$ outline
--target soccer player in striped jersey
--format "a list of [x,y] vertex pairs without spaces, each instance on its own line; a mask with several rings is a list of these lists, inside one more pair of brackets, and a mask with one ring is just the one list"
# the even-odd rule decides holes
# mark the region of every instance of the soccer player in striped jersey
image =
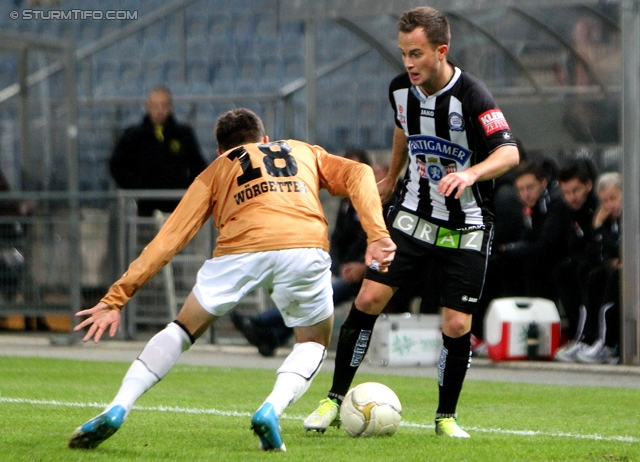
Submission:
[[95,307],[78,312],[77,316],[88,316],[74,330],[89,328],[83,340],[99,341],[106,330],[113,337],[119,325],[121,310],[134,294],[195,235],[212,215],[219,234],[213,258],[206,261],[198,273],[195,285],[175,320],[152,338],[127,372],[116,396],[104,412],[76,429],[68,443],[71,448],[95,448],[120,428],[138,398],[167,374],[180,356],[220,317],[234,307],[246,293],[260,287],[268,289],[286,324],[294,329],[296,344],[280,368],[274,389],[251,419],[251,425],[264,450],[285,451],[279,428],[279,417],[287,406],[295,402],[305,393],[323,362],[333,327],[333,309],[327,224],[319,198],[319,189],[326,188],[331,194],[349,197],[357,211],[367,236],[366,263],[376,264],[381,272],[385,271],[394,257],[395,247],[385,226],[380,199],[371,166],[330,154],[320,147],[293,140],[268,142],[261,119],[253,112],[242,108],[227,112],[218,119],[215,131],[220,156],[195,179],[174,211],[155,237]]
[[507,121],[484,84],[476,78],[447,62],[451,30],[444,14],[430,7],[419,7],[404,13],[399,20],[398,45],[406,71],[392,80],[389,89],[389,97],[395,116],[395,128],[389,174],[378,185],[383,202],[390,199],[397,181],[407,164],[403,189],[387,219],[389,231],[398,248],[394,261],[385,274],[368,271],[352,308],[341,329],[332,388],[316,410],[304,422],[305,429],[323,432],[331,425],[338,425],[340,405],[366,352],[376,319],[398,287],[424,273],[424,266],[433,265],[438,273],[442,312],[443,347],[438,365],[439,379],[439,404],[435,415],[436,433],[460,438],[470,436],[458,426],[456,410],[457,403],[470,360],[470,333],[472,316],[482,292],[492,236],[494,180],[519,162],[519,154]]

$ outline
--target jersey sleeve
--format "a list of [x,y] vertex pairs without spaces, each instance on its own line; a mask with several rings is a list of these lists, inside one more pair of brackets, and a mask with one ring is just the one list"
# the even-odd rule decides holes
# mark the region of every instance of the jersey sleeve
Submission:
[[[392,80],[389,85],[388,96],[390,104],[394,113],[394,119],[395,125],[399,128],[403,128],[398,112],[398,107],[395,100],[394,93],[398,88],[402,88],[403,83],[402,81],[407,79],[407,73],[401,73]],[[406,82],[405,85],[406,88]]]
[[389,236],[382,213],[382,204],[377,188],[373,171],[368,165],[330,154],[320,147],[315,145],[314,149],[317,153],[320,178],[320,185],[325,188],[333,195],[349,197],[358,214],[363,228],[367,235],[367,244]]
[[467,96],[467,101],[470,116],[477,134],[479,134],[485,142],[490,153],[502,146],[507,145],[516,145],[514,138],[509,125],[502,111],[498,106],[490,92],[482,82],[474,78],[472,81],[472,87]]
[[183,248],[203,226],[211,215],[211,195],[209,189],[198,177],[185,193],[183,198],[152,241],[147,245],[137,259],[132,262],[122,277],[111,286],[108,292],[101,301],[113,308],[121,309],[143,285],[147,282]]

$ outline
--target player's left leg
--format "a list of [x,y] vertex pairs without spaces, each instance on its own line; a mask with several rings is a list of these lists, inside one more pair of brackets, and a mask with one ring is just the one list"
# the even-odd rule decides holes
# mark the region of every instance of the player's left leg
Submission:
[[211,314],[202,307],[192,292],[185,302],[176,320],[170,323],[150,340],[126,373],[121,386],[116,396],[104,412],[77,428],[74,432],[69,442],[69,448],[92,449],[114,434],[121,426],[138,398],[153,386],[169,372],[181,354],[188,349],[195,341],[218,317]]
[[467,370],[470,364],[471,352],[470,334],[472,319],[472,315],[448,308],[443,308],[443,319],[442,326],[443,346],[438,364],[439,394],[439,402],[436,414],[436,432],[441,435],[460,437],[470,437],[457,424],[456,408]]
[[341,326],[336,354],[332,386],[326,398],[322,399],[315,411],[304,420],[303,425],[306,431],[315,431],[323,433],[331,426],[339,427],[341,423],[339,416],[340,405],[351,385],[361,363],[368,350],[374,325],[379,315],[395,291],[389,286],[364,278],[361,290],[352,306],[347,318]]
[[398,247],[394,259],[386,273],[371,268],[367,270],[359,292],[346,319],[341,327],[337,347],[332,385],[326,397],[320,401],[319,405],[303,422],[304,430],[324,433],[330,426],[339,427],[341,423],[339,417],[340,406],[354,379],[356,373],[369,347],[374,326],[379,315],[392,297],[395,291],[408,276],[415,275],[412,265],[418,261],[413,258],[413,245],[403,236],[394,234],[393,228],[390,235]]
[[440,435],[466,438],[470,436],[458,426],[456,410],[466,373],[471,363],[471,338],[472,316],[476,312],[478,302],[481,298],[486,275],[492,231],[489,227],[484,230],[471,230],[461,236],[461,241],[476,242],[477,236],[481,235],[481,245],[471,246],[467,244],[465,249],[452,249],[436,247],[433,255],[434,261],[440,271],[442,312],[442,329],[443,345],[438,363],[439,401],[435,417],[436,433]]

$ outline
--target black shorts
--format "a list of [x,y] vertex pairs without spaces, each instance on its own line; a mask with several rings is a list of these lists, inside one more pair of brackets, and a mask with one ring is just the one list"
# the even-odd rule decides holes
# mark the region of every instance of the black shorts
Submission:
[[[491,226],[476,229],[450,230],[418,218],[409,212],[400,210],[389,227],[390,236],[397,246],[396,255],[387,272],[383,273],[370,269],[365,273],[365,278],[396,288],[415,282],[417,278],[425,279],[426,269],[429,265],[434,265],[437,278],[437,287],[433,288],[439,292],[441,306],[470,314],[474,314],[483,289],[493,232]],[[408,225],[415,217],[415,223]]]

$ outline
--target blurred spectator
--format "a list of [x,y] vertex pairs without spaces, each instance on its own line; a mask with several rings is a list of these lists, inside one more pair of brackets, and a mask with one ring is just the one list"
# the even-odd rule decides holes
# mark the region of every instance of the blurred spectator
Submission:
[[[569,56],[568,65],[570,84],[583,87],[597,85],[615,78],[611,70],[618,66],[621,58],[619,45],[613,47],[611,42],[619,40],[609,27],[602,27],[609,21],[606,16],[615,17],[620,13],[611,10],[616,9],[616,5],[606,5],[602,4],[594,5],[593,10],[577,18],[572,30],[572,47],[575,52]],[[604,98],[600,100],[587,100],[583,98],[568,99],[563,119],[564,127],[577,143],[618,143],[620,138],[620,102],[614,98]]]
[[538,161],[528,161],[520,164],[513,169],[513,181],[521,206],[522,233],[517,240],[499,245],[491,262],[502,269],[497,273],[501,275],[502,283],[499,296],[521,296],[546,298],[555,301],[557,297],[553,282],[552,271],[564,250],[563,222],[567,214],[567,207],[560,197],[552,197],[548,190],[550,178],[542,163]]
[[[500,245],[515,241],[524,233],[524,222],[522,218],[522,206],[513,185],[513,168],[496,179],[496,190],[494,198],[496,213],[494,225],[494,237],[492,245],[493,250]],[[499,298],[503,275],[498,267],[496,257],[489,257],[484,287],[478,304],[476,313],[472,319],[472,334],[471,339],[472,351],[475,356],[487,356],[487,346],[484,340],[484,320],[488,306],[494,298]],[[528,159],[526,148],[520,139],[515,139],[520,157],[520,164]]]
[[[193,130],[188,126],[177,122],[173,116],[172,96],[170,90],[163,86],[155,87],[149,94],[146,105],[147,112],[140,124],[127,128],[116,145],[110,163],[111,173],[118,186],[125,189],[186,189],[196,177],[206,166]],[[156,209],[166,213],[172,212],[179,200],[140,199],[138,203],[138,215],[143,216],[151,216]]]
[[567,247],[566,256],[554,269],[554,279],[567,325],[565,331],[566,336],[572,340],[556,352],[555,359],[561,361],[573,361],[576,353],[583,347],[581,340],[583,336],[586,313],[585,301],[587,297],[584,282],[588,276],[591,265],[588,248],[593,238],[593,219],[597,204],[597,199],[593,191],[593,183],[596,177],[595,168],[591,162],[585,159],[575,159],[570,161],[560,169],[558,176],[559,183],[564,199],[570,210],[564,225]]
[[[23,248],[26,237],[26,225],[20,218],[31,214],[35,208],[36,202],[30,201],[1,200],[0,205],[0,217],[4,218],[0,225],[0,295],[5,301],[12,302],[16,299],[26,272]],[[25,328],[29,330],[49,330],[45,320],[41,317],[25,317]],[[1,169],[0,171],[0,191],[7,192],[11,190],[9,183]]]
[[[357,295],[366,270],[364,259],[367,243],[367,237],[360,223],[357,213],[348,198],[343,198],[340,203],[334,229],[331,236],[330,245],[330,253],[332,261],[332,273],[333,303],[336,305],[352,299]],[[230,311],[230,315],[235,327],[242,332],[246,339],[253,345],[257,347],[260,354],[264,356],[273,356],[277,348],[286,344],[291,337],[293,330],[285,325],[279,311],[274,308],[270,308],[255,316],[244,315],[237,310]],[[369,155],[365,150],[352,149],[345,152],[344,157],[356,161],[371,165],[371,160]],[[374,166],[374,172],[377,181],[385,177],[389,168],[384,165]]]
[[600,204],[594,215],[593,224],[593,247],[594,267],[590,270],[587,282],[587,313],[583,341],[590,346],[580,349],[575,355],[577,362],[590,363],[606,363],[615,364],[619,362],[620,326],[621,321],[619,312],[620,300],[619,275],[621,266],[619,253],[622,204],[622,181],[620,173],[610,172],[599,176],[596,183],[596,192]]
[[587,16],[583,16],[577,20],[573,28],[572,34],[574,49],[580,59],[576,59],[573,68],[574,76],[573,80],[576,85],[588,85],[595,82],[590,73],[594,72],[602,46],[603,41],[601,20],[597,20],[595,17]]
[[[16,241],[24,236],[24,225],[20,220],[16,220],[15,217],[26,215],[27,211],[23,203],[11,200],[4,200],[0,202],[0,215],[4,219],[9,218],[8,222],[3,221],[0,225],[0,288],[2,296],[5,300],[14,301],[16,295],[23,276],[24,268],[24,257],[18,248],[16,248]],[[10,186],[3,172],[0,171],[0,191],[7,192],[11,190]]]

